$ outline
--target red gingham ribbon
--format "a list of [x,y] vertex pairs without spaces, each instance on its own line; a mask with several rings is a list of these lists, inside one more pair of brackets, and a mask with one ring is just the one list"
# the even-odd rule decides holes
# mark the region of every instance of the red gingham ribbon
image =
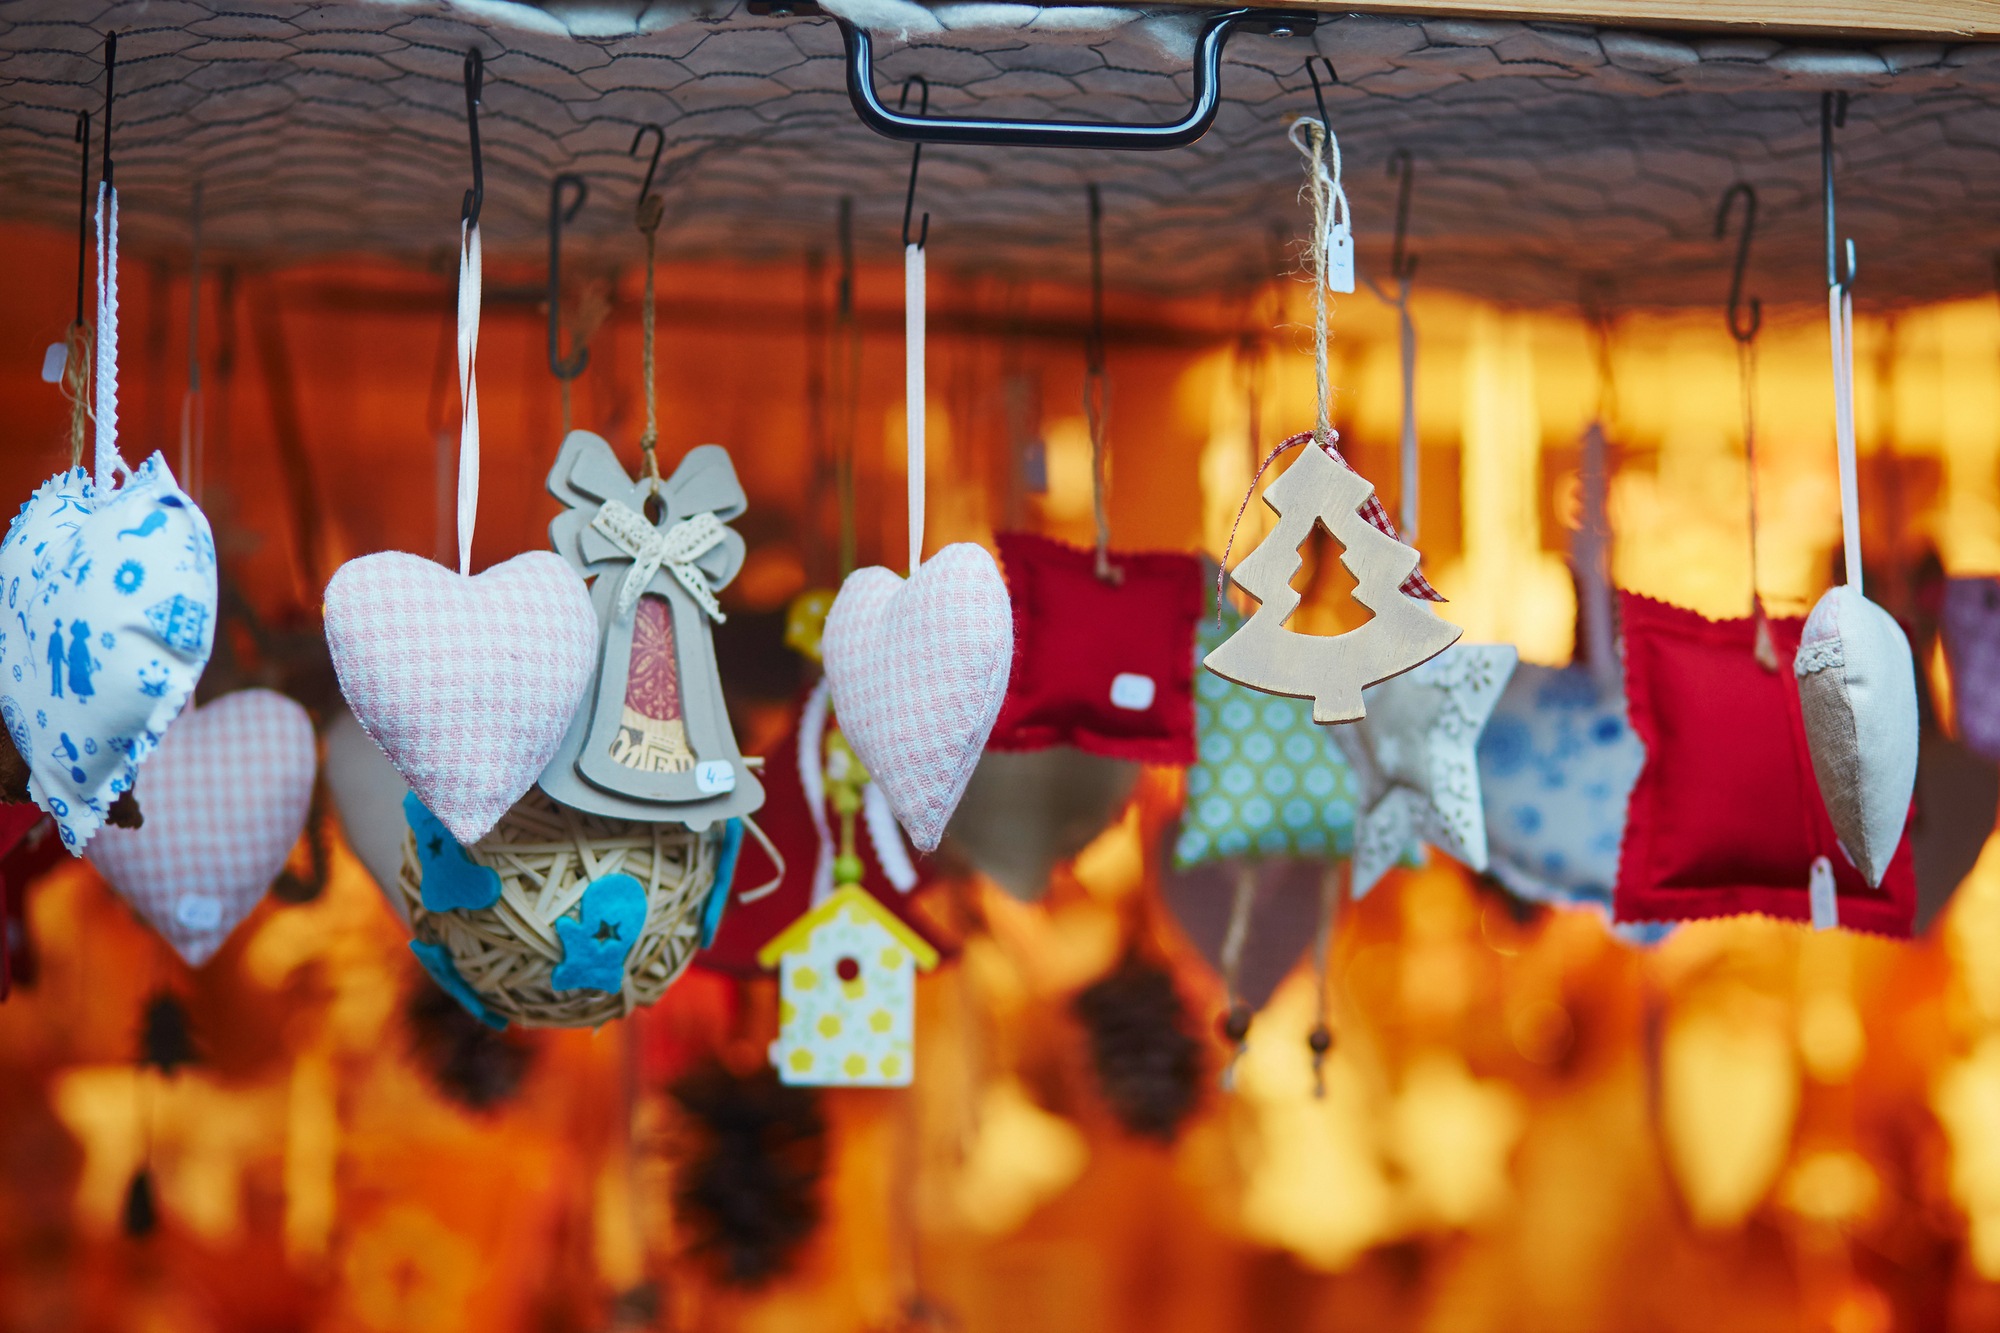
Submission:
[[[1307,430],[1286,438],[1263,460],[1239,510],[1224,552],[1223,569],[1218,575],[1218,605],[1220,605],[1229,552],[1232,547],[1236,528],[1264,472],[1278,456],[1313,439],[1313,432]],[[1401,541],[1400,534],[1373,489],[1358,511],[1369,524],[1393,540]],[[1399,590],[1406,596],[1442,603],[1447,600],[1426,580],[1419,566],[1400,585]],[[1321,446],[1329,456],[1351,472],[1355,471],[1339,451],[1334,441],[1330,440]]]

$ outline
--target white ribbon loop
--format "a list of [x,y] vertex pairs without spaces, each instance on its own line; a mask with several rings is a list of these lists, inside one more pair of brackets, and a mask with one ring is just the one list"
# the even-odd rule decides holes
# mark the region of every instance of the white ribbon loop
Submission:
[[660,569],[667,568],[710,617],[719,624],[726,619],[714,592],[696,561],[723,541],[727,530],[713,512],[702,512],[679,522],[663,532],[647,520],[643,514],[616,500],[605,501],[591,521],[591,527],[634,561],[619,587],[614,614],[621,623],[631,617],[646,586]]

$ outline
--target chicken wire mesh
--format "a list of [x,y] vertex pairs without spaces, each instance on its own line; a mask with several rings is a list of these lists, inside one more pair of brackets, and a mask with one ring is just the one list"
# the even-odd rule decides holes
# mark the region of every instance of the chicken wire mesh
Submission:
[[[1744,35],[1674,36],[1572,25],[1329,15],[1310,36],[1236,35],[1222,63],[1223,104],[1212,131],[1192,147],[1157,153],[943,147],[926,150],[917,206],[932,213],[932,264],[1018,275],[1080,276],[1085,270],[1085,184],[1103,189],[1107,278],[1160,291],[1208,289],[1267,278],[1279,243],[1304,229],[1288,121],[1314,109],[1304,61],[1323,53],[1339,72],[1326,103],[1343,148],[1364,269],[1380,273],[1395,212],[1389,155],[1408,148],[1417,166],[1410,244],[1422,257],[1420,281],[1504,301],[1573,301],[1583,284],[1609,279],[1624,302],[1719,301],[1734,245],[1714,238],[1716,202],[1732,182],[1750,181],[1762,196],[1751,279],[1766,300],[1814,300],[1823,289],[1818,93],[1836,87],[1856,95],[1837,141],[1842,230],[1859,242],[1864,301],[1916,301],[1991,291],[2000,193],[2000,46],[1969,43],[1809,46]],[[897,245],[910,150],[863,129],[847,102],[840,32],[829,17],[753,15],[745,5],[257,0],[15,0],[0,7],[0,216],[73,227],[77,196],[76,112],[102,113],[102,34],[121,32],[114,144],[129,246],[139,253],[187,245],[195,182],[202,184],[204,246],[251,260],[357,251],[421,258],[451,249],[470,172],[461,71],[469,47],[484,52],[485,227],[488,249],[532,253],[545,243],[550,178],[580,172],[593,194],[566,233],[580,258],[634,253],[633,206],[645,162],[628,154],[638,126],[665,131],[663,254],[768,257],[829,245],[840,197],[854,198],[861,251],[887,256]],[[1201,12],[833,0],[828,6],[883,34],[878,76],[885,96],[921,73],[935,113],[1164,121],[1189,104],[1188,49]]]

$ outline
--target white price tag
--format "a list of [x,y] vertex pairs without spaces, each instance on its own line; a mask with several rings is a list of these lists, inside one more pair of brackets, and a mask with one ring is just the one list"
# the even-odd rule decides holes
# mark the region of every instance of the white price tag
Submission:
[[1812,927],[1816,930],[1833,929],[1839,925],[1838,906],[1832,865],[1828,857],[1820,856],[1813,861],[1810,868],[1809,895]]
[[66,368],[67,356],[66,343],[51,343],[45,351],[41,372],[41,378],[45,383],[54,384],[60,383]]
[[1354,243],[1351,228],[1345,218],[1329,221],[1327,232],[1327,274],[1329,291],[1352,295],[1356,287]]

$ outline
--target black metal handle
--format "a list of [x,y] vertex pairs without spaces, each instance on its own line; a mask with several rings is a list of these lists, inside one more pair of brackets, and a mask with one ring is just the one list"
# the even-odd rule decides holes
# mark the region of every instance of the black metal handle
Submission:
[[877,95],[873,82],[872,40],[868,31],[837,17],[846,47],[848,93],[857,115],[870,129],[890,139],[914,143],[1139,150],[1165,150],[1192,144],[1208,131],[1219,108],[1219,62],[1229,34],[1239,27],[1279,35],[1308,32],[1317,24],[1317,15],[1258,9],[1235,9],[1214,13],[1205,21],[1197,41],[1193,68],[1194,100],[1186,114],[1173,122],[1135,125],[1086,121],[1021,121],[904,114],[890,109]]

